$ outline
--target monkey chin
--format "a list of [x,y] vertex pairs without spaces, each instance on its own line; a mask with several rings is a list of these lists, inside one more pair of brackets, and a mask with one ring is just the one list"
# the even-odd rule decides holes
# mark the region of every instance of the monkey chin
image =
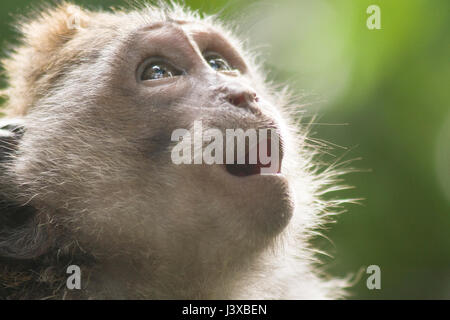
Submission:
[[[258,153],[255,164],[249,164],[249,157],[248,152],[245,157],[245,164],[225,164],[224,169],[229,175],[223,179],[231,180],[231,183],[239,184],[241,189],[249,203],[253,203],[254,212],[252,214],[258,226],[257,229],[265,235],[272,236],[279,234],[288,224],[292,216],[294,204],[291,198],[288,181],[281,171],[283,156],[283,150],[280,144],[279,153],[280,157],[272,158],[268,164],[262,164]],[[269,147],[268,154],[271,155],[270,146],[270,138],[268,142]]]
[[[288,181],[280,169],[271,174],[261,174],[259,168],[249,168],[256,165],[223,165],[217,167],[217,176],[222,187],[228,195],[235,199],[235,208],[240,212],[242,223],[248,223],[249,234],[255,239],[260,239],[264,238],[269,240],[275,237],[283,231],[289,223],[293,214],[294,206]],[[254,174],[247,174],[248,172],[260,172]]]

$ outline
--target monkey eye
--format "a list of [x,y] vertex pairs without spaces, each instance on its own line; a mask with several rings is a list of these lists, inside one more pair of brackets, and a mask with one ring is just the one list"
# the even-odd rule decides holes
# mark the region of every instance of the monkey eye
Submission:
[[210,66],[210,67],[216,71],[232,71],[233,69],[229,64],[223,57],[218,54],[214,53],[207,53],[203,55],[206,61]]
[[143,64],[143,66],[139,69],[143,70],[139,73],[140,75],[140,80],[143,81],[152,80],[156,80],[166,78],[170,78],[184,74],[182,73],[184,72],[176,68],[163,60],[156,60],[152,59]]

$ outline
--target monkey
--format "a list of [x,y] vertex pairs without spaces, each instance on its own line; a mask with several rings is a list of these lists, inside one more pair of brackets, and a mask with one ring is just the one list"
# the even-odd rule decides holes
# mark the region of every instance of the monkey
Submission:
[[[293,113],[296,108],[290,89],[269,82],[263,64],[246,44],[235,35],[234,29],[215,15],[205,15],[175,3],[142,4],[123,9],[91,10],[66,2],[44,8],[18,22],[21,40],[1,62],[8,83],[1,93],[5,98],[0,126],[0,299],[338,299],[347,296],[348,280],[329,277],[322,270],[309,240],[346,200],[332,201],[322,199],[325,192],[338,189],[339,170],[332,167],[320,171],[315,159],[321,151],[307,143],[309,129],[299,124]],[[257,129],[274,128],[280,138],[280,166],[276,173],[261,175],[257,163],[242,171],[238,165],[174,164],[170,156],[174,144],[170,133],[179,128],[192,129],[194,121],[201,121],[204,127],[222,130],[229,128]],[[70,290],[66,285],[69,265],[80,266],[82,289]]]

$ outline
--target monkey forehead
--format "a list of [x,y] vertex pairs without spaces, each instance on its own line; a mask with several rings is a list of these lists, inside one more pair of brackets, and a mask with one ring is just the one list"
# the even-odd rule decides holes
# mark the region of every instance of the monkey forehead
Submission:
[[239,41],[235,40],[228,31],[214,27],[208,23],[202,20],[195,21],[181,20],[171,20],[164,21],[157,21],[138,26],[130,32],[125,42],[124,51],[128,52],[145,44],[153,45],[155,42],[161,45],[160,49],[175,48],[181,49],[187,54],[192,57],[192,53],[198,55],[206,51],[218,53],[223,56],[235,67],[243,73],[248,72],[248,66],[238,45]]
[[[177,23],[171,22],[155,22],[137,29],[136,31],[129,35],[127,43],[139,44],[139,46],[154,45],[156,44],[160,49],[167,49],[169,48],[182,50],[185,54],[190,55],[198,53],[198,48],[188,33],[185,32]],[[127,50],[132,50],[139,47],[133,45],[130,47],[126,46]]]
[[200,22],[193,22],[183,24],[183,29],[187,31],[201,51],[205,51],[206,50],[224,54],[227,58],[231,60],[230,62],[242,72],[246,72],[248,68],[246,61],[242,58],[243,54],[239,52],[240,42],[235,39],[234,38],[231,33],[223,29],[218,29],[208,24]]

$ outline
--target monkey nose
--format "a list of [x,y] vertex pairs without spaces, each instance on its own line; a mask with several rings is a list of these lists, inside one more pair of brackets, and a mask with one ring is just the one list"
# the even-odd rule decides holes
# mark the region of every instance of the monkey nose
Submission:
[[257,94],[251,91],[240,91],[242,92],[235,93],[231,93],[226,96],[226,100],[232,105],[241,108],[249,108],[253,106],[258,100]]

